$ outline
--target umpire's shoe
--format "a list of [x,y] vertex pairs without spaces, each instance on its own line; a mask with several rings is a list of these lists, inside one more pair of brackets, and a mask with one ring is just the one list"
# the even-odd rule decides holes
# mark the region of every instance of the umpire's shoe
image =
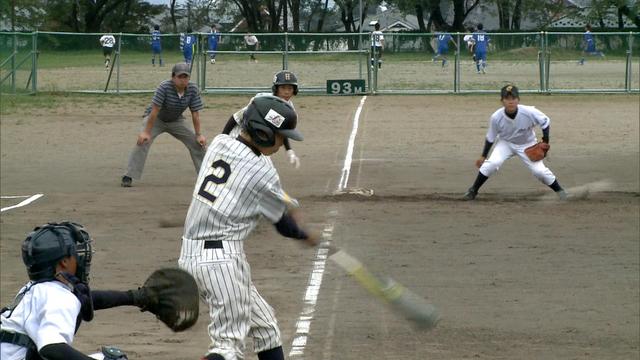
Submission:
[[122,187],[131,187],[132,185],[132,178],[126,175],[122,177],[121,184]]
[[469,188],[465,194],[463,195],[462,200],[466,201],[470,201],[475,199],[477,195],[477,190],[476,190],[473,188]]

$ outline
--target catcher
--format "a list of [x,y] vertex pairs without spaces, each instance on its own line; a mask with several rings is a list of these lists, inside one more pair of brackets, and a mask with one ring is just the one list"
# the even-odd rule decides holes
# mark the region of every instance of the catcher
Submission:
[[[70,222],[49,223],[34,229],[22,243],[22,255],[30,280],[18,293],[12,304],[0,310],[0,358],[4,360],[86,360],[94,359],[78,351],[71,346],[75,334],[83,321],[91,321],[96,310],[126,305],[138,306],[142,311],[150,311],[174,331],[181,331],[193,325],[198,317],[198,295],[196,281],[187,273],[178,269],[164,269],[154,272],[141,288],[125,291],[91,291],[89,287],[89,273],[92,255],[92,239],[81,225]],[[100,359],[127,360],[126,355],[117,348],[103,347]]]
[[[543,160],[549,150],[550,128],[550,118],[534,107],[519,104],[519,89],[513,85],[506,85],[501,90],[501,100],[503,107],[494,112],[490,119],[484,147],[481,157],[475,162],[479,170],[476,180],[464,195],[462,200],[474,200],[480,188],[489,177],[498,171],[504,161],[516,155],[522,160],[536,178],[555,191],[561,200],[567,200],[567,193],[560,185],[551,170],[544,165]],[[540,126],[543,134],[542,141],[538,144],[534,130],[535,125]],[[488,160],[487,156],[496,139],[497,143]]]

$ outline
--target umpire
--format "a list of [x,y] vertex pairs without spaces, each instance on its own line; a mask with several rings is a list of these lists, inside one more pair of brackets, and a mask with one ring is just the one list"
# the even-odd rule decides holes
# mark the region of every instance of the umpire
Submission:
[[[129,156],[127,170],[122,178],[121,185],[125,187],[131,187],[133,179],[140,180],[143,169],[152,142],[160,134],[167,132],[184,144],[189,151],[197,174],[205,154],[206,139],[200,132],[200,122],[199,111],[204,107],[197,85],[190,82],[190,66],[185,63],[179,63],[173,66],[171,79],[163,81],[156,90],[151,105],[145,110],[141,133],[137,137],[137,142]],[[193,123],[193,130],[187,125],[183,113],[188,108],[190,109]]]

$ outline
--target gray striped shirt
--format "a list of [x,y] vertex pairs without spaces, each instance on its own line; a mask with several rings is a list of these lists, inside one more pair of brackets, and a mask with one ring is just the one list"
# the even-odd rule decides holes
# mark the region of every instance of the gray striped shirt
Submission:
[[217,136],[209,146],[199,173],[192,199],[185,222],[184,238],[192,240],[209,240],[242,241],[250,234],[261,218],[265,217],[273,223],[277,223],[285,212],[287,196],[282,189],[277,171],[265,155],[257,155],[245,144],[225,134]]
[[[204,107],[197,85],[190,81],[182,97],[179,96],[172,80],[170,79],[162,82],[156,89],[152,102],[160,108],[157,119],[166,122],[171,122],[184,119],[183,112],[188,108],[193,112],[201,111]],[[143,116],[147,116],[151,113],[152,105],[149,105]]]

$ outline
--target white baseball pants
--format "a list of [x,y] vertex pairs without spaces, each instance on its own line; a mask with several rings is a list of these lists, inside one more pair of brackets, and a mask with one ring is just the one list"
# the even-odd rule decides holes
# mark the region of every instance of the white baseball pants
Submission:
[[491,155],[483,163],[479,170],[485,176],[490,177],[497,172],[503,163],[508,159],[516,155],[520,158],[536,178],[546,185],[550,185],[556,180],[556,176],[552,173],[550,169],[545,166],[542,160],[534,162],[528,158],[524,151],[528,147],[534,145],[536,142],[529,143],[524,145],[517,145],[504,140],[499,139],[495,145]]

